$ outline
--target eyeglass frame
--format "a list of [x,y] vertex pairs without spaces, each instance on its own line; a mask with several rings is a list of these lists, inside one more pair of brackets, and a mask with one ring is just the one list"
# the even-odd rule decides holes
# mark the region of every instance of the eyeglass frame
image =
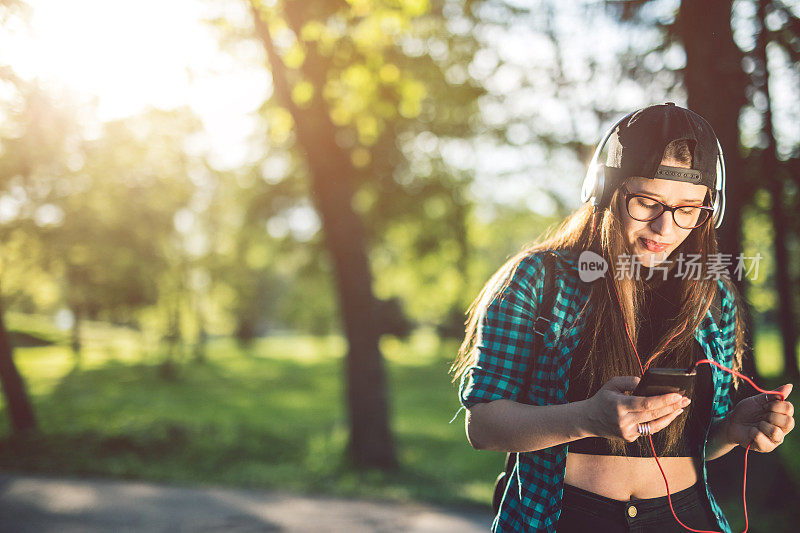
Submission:
[[[702,226],[708,222],[713,216],[713,207],[706,205],[701,205],[683,204],[671,206],[657,199],[645,194],[632,192],[625,185],[623,187],[625,193],[625,206],[627,214],[633,219],[642,222],[651,222],[656,220],[662,216],[665,212],[670,212],[676,226],[682,229],[691,230]],[[635,196],[638,196],[646,198],[655,202],[661,206],[661,212],[653,218],[644,220],[633,217],[630,212],[629,203],[630,199]],[[675,218],[675,209],[689,207],[698,208],[708,213],[708,217],[704,221],[697,225],[688,228],[680,225]]]

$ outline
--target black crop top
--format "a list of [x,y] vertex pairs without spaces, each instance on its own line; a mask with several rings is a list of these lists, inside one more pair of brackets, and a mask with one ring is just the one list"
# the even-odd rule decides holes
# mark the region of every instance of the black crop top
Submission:
[[[688,416],[685,428],[676,450],[669,454],[665,454],[665,430],[653,434],[653,443],[658,456],[687,457],[697,456],[700,445],[704,440],[712,409],[713,389],[710,366],[704,363],[696,368],[697,374],[692,402],[680,416]],[[666,330],[667,317],[675,316],[677,305],[674,297],[677,293],[668,281],[646,292],[644,306],[644,320],[637,343],[637,350],[643,361]],[[584,400],[588,397],[588,384],[579,372],[587,355],[584,344],[579,342],[576,350],[573,355],[570,371],[570,382],[567,394],[569,402]],[[610,449],[608,439],[600,437],[590,437],[577,440],[569,443],[569,452],[597,455],[614,455]],[[625,443],[628,457],[653,457],[648,438],[641,438],[632,443]],[[693,344],[695,353],[694,360],[705,359],[705,355],[697,340]],[[646,446],[639,446],[640,441]]]

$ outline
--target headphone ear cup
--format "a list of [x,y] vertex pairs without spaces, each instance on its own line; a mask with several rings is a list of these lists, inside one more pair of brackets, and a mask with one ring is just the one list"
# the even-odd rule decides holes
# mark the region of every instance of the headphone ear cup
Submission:
[[602,196],[605,183],[604,165],[595,163],[592,163],[588,170],[582,186],[581,197],[582,202],[590,202],[595,206],[598,204]]
[[721,225],[724,217],[726,204],[725,193],[724,189],[722,189],[717,191],[716,197],[713,203],[713,208],[714,210],[712,215],[715,228],[719,228]]
[[606,144],[617,128],[627,119],[636,113],[636,110],[621,118],[610,128],[605,133],[602,139],[596,148],[583,183],[581,193],[581,199],[583,203],[590,202],[594,206],[595,210],[601,205],[604,200],[603,196],[606,191],[605,174],[605,165],[600,163],[603,150]]
[[712,215],[712,222],[716,228],[719,220],[720,197],[720,193],[721,167],[719,154],[718,152],[716,160],[715,171],[714,190],[712,206],[713,210]]
[[596,170],[593,165],[590,165],[589,169],[588,169],[583,182],[581,192],[581,202],[585,203],[591,200],[594,195],[597,179],[596,174]]
[[715,185],[716,193],[714,197],[712,219],[715,228],[719,228],[724,217],[726,204],[725,192],[726,184],[726,170],[721,145],[717,139],[718,152]]
[[719,218],[720,210],[720,192],[717,190],[714,195],[714,198],[712,202],[712,206],[713,210],[712,215],[712,223],[714,224],[715,228],[718,227]]

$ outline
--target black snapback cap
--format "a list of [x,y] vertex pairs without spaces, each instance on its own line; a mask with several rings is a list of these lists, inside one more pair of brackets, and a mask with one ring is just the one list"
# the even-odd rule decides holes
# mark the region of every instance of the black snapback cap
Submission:
[[[613,181],[604,191],[608,196],[607,200],[625,178],[640,177],[676,180],[708,186],[714,198],[719,149],[716,135],[708,122],[698,114],[669,102],[644,108],[633,113],[618,124],[607,141],[608,154],[604,174]],[[660,165],[666,146],[671,142],[680,139],[688,139],[692,154],[691,169]]]

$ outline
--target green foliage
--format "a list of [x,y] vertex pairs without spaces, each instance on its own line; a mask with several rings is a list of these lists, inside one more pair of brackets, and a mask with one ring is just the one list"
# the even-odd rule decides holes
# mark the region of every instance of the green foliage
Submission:
[[170,282],[179,268],[181,248],[177,245],[173,217],[189,200],[192,190],[188,177],[188,161],[181,145],[198,129],[197,121],[188,110],[165,112],[153,110],[144,115],[106,125],[105,135],[85,144],[85,163],[75,179],[80,183],[63,199],[64,223],[40,233],[58,271],[65,277],[67,305],[72,309],[83,310],[93,317],[106,317],[124,321],[132,319],[131,311],[157,303],[160,294],[181,290]]
[[752,305],[756,318],[768,323],[775,323],[774,313],[777,306],[777,294],[774,288],[775,281],[774,277],[775,271],[774,257],[770,250],[764,248],[764,243],[774,242],[774,233],[768,214],[770,198],[767,192],[762,190],[755,194],[753,205],[744,210],[743,223],[743,252],[745,256],[756,257],[759,253],[762,258],[759,262],[757,276],[748,277],[748,301]]
[[[346,3],[285,1],[269,8],[252,1],[265,23],[286,70],[292,106],[315,111],[312,120],[333,123],[338,147],[348,153],[355,173],[351,178],[358,184],[354,206],[366,225],[377,294],[384,298],[400,297],[407,312],[419,321],[440,320],[450,312],[463,288],[467,244],[466,225],[469,214],[465,192],[471,177],[467,172],[457,176],[437,154],[420,153],[415,148],[417,137],[460,138],[472,136],[480,88],[469,80],[451,81],[445,71],[469,61],[477,45],[472,35],[449,35],[442,2],[363,1]],[[291,109],[283,109],[278,98],[272,97],[263,104],[262,111],[269,133],[269,147],[262,165],[269,171],[277,160],[284,162],[282,175],[254,181],[251,188],[247,224],[271,224],[308,199],[306,158],[315,155],[300,153],[291,134]],[[286,244],[310,248],[314,260],[305,263],[304,273],[316,287],[327,284],[318,280],[331,273],[324,265],[328,258],[321,252],[322,240],[315,238],[297,243],[290,240]],[[296,325],[328,323],[324,327],[336,326],[336,320],[322,320],[318,313],[314,321],[291,322]],[[424,304],[413,299],[424,293],[428,302],[437,302],[434,308],[419,312]],[[325,309],[332,309],[327,291],[322,292]],[[424,263],[423,272],[415,270],[414,262]],[[295,310],[300,306],[290,304],[282,308]]]
[[779,379],[784,370],[784,364],[779,330],[774,326],[768,326],[766,325],[759,328],[756,332],[754,343],[756,369],[759,375],[765,378]]
[[[0,175],[12,186],[19,167],[32,167],[54,192],[46,203],[59,216],[44,226],[23,217],[0,227],[8,238],[2,240],[2,291],[10,308],[31,312],[53,312],[66,306],[78,317],[100,318],[138,326],[165,338],[200,344],[205,335],[236,333],[244,342],[267,332],[289,329],[318,333],[335,331],[339,324],[335,286],[322,232],[309,192],[305,153],[298,151],[290,113],[269,94],[260,112],[267,130],[262,157],[237,169],[218,169],[189,148],[200,124],[188,110],[150,111],[87,132],[76,116],[92,115],[93,109],[71,109],[68,98],[61,101],[32,87],[21,108],[6,124],[5,144],[20,149],[0,154]],[[486,218],[488,206],[470,197],[475,170],[443,157],[453,147],[468,154],[487,129],[478,107],[488,79],[466,71],[478,51],[488,45],[476,38],[480,2],[408,1],[301,2],[294,0],[259,6],[287,70],[295,106],[314,106],[317,117],[328,116],[336,127],[336,143],[351,155],[357,187],[354,206],[367,227],[375,293],[383,299],[397,298],[412,322],[442,326],[456,335],[465,310],[483,283],[507,256],[535,237],[553,221],[517,208],[501,208]],[[253,27],[237,27],[231,19],[216,21],[226,42],[245,39]],[[502,137],[506,124],[493,124],[490,129]]]

